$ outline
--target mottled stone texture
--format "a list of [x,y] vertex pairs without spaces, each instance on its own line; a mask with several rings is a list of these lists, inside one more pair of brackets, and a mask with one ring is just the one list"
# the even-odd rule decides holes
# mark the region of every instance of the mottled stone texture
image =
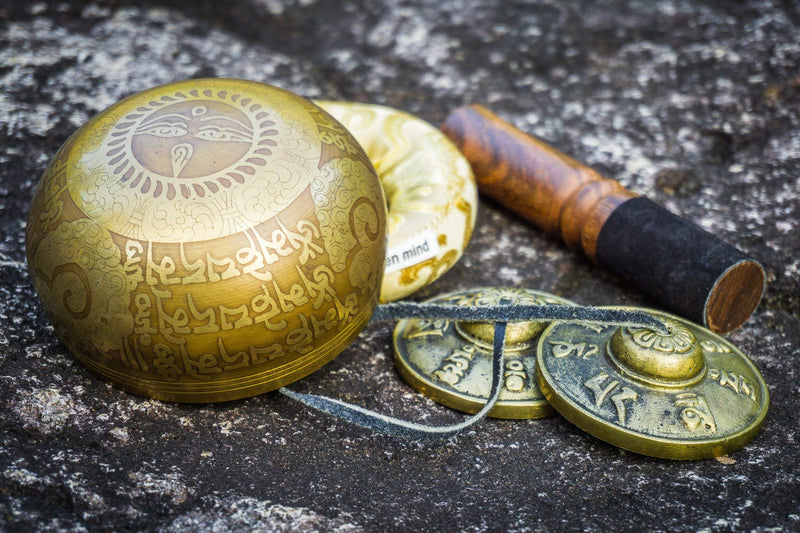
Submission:
[[[800,213],[800,12],[793,1],[698,2],[686,1],[369,1],[280,0],[56,2],[5,1],[0,7],[0,523],[7,530],[105,529],[337,531],[421,530],[514,531],[566,529],[763,530],[800,528],[800,385],[800,243],[794,229]],[[315,414],[275,393],[221,405],[173,405],[138,398],[112,388],[89,375],[58,342],[34,294],[24,264],[24,224],[33,189],[46,164],[70,133],[95,113],[132,92],[169,81],[198,76],[231,76],[269,82],[308,96],[374,102],[405,109],[437,124],[454,106],[477,102],[761,259],[769,274],[769,290],[752,319],[729,338],[754,359],[770,386],[773,407],[759,438],[722,461],[675,463],[629,454],[588,436],[559,417],[538,421],[486,421],[462,436],[435,444],[394,440]],[[547,290],[586,304],[641,304],[647,300],[492,202],[482,202],[475,236],[462,262],[416,299],[460,288],[499,284]],[[333,363],[293,387],[297,390],[323,393],[406,418],[440,423],[459,420],[461,415],[422,398],[401,381],[391,364],[391,324],[372,326]]]

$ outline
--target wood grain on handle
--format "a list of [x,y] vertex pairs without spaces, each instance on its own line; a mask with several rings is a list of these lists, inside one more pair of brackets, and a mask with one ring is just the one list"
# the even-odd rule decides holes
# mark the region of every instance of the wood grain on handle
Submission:
[[605,178],[536,138],[520,131],[480,106],[469,106],[453,111],[440,128],[461,150],[472,164],[479,190],[555,236],[560,237],[573,249],[581,249],[592,261],[609,270],[646,294],[665,308],[704,325],[715,332],[724,333],[735,329],[747,320],[759,303],[765,286],[766,275],[761,265],[740,251],[686,220],[676,216],[657,204],[625,189],[616,181]]
[[600,230],[608,217],[617,206],[636,195],[623,187],[616,181],[605,178],[593,170],[551,147],[542,141],[515,128],[497,117],[485,108],[476,105],[461,108],[452,112],[441,127],[442,131],[451,138],[471,163],[481,192],[493,198],[554,236],[561,237],[572,249],[582,249],[589,258],[596,261],[596,243]]

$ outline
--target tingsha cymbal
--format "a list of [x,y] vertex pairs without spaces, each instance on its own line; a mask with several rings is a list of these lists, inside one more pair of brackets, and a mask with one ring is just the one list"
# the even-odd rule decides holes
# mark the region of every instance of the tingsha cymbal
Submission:
[[[446,406],[470,413],[477,413],[488,399],[491,387],[493,324],[484,322],[460,322],[449,320],[412,319],[399,321],[394,333],[395,362],[399,372],[410,385],[426,396]],[[498,401],[488,416],[515,419],[539,418],[555,414],[539,390],[535,378],[535,350],[537,338],[547,325],[544,321],[509,322],[505,340],[505,365],[503,387]],[[431,299],[429,303],[443,303],[470,306],[480,306],[512,304],[541,305],[576,305],[571,301],[543,292],[526,289],[481,288],[458,291]]]
[[760,373],[749,359],[725,339],[702,327],[673,315],[652,311],[667,326],[668,334],[662,334],[645,328],[604,326],[567,322],[553,323],[540,336],[537,351],[537,381],[545,397],[561,415],[592,435],[625,449],[651,456],[672,459],[696,459],[718,457],[741,447],[756,436],[766,415],[769,402],[768,390]]

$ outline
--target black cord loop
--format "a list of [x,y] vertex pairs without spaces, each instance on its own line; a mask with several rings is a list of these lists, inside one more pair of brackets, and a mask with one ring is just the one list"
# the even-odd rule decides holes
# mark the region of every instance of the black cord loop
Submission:
[[372,318],[372,322],[388,320],[411,319],[444,319],[473,322],[494,322],[491,392],[486,403],[479,412],[459,423],[440,426],[432,426],[406,421],[328,397],[294,392],[284,387],[279,392],[314,409],[376,432],[409,439],[427,439],[453,436],[481,420],[492,410],[500,395],[504,362],[504,341],[508,321],[548,320],[575,321],[626,326],[643,326],[661,333],[668,332],[663,323],[654,316],[643,312],[578,306],[544,305],[501,305],[481,307],[409,302],[397,302],[378,306]]

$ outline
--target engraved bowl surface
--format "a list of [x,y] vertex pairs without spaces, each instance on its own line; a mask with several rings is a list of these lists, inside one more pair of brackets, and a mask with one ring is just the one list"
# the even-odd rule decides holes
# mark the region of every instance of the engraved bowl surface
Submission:
[[61,339],[90,370],[128,390],[160,399],[196,402],[228,400],[268,391],[303,377],[337,355],[355,337],[369,318],[378,298],[385,245],[385,201],[375,171],[356,141],[336,120],[309,101],[275,87],[241,80],[211,79],[173,83],[138,93],[103,111],[70,137],[47,169],[34,196],[27,231],[27,254],[35,286]]

